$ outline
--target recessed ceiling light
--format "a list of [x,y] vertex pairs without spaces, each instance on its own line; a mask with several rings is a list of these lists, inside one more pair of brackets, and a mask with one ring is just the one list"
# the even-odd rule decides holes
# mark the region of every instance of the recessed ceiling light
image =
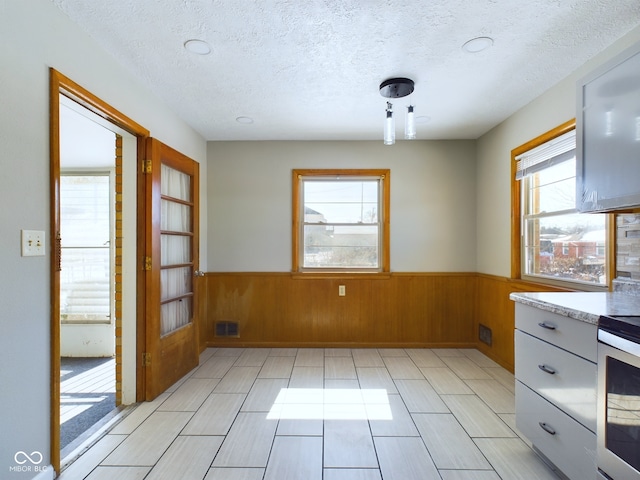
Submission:
[[236,121],[241,124],[250,124],[254,123],[254,122],[253,118],[245,116],[240,116],[236,118]]
[[465,52],[470,53],[477,53],[482,51],[492,46],[493,44],[493,39],[489,37],[477,37],[470,40],[463,44],[462,48]]
[[195,54],[202,55],[208,55],[211,51],[211,47],[205,42],[201,40],[194,39],[184,42],[184,48],[188,51]]
[[431,119],[431,117],[422,115],[424,116],[417,116],[415,120],[416,123],[419,124],[423,124],[428,123]]

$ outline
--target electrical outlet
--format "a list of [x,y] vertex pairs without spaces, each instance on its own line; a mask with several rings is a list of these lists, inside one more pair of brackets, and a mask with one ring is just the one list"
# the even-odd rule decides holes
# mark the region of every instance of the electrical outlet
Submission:
[[23,230],[21,232],[21,252],[22,256],[45,256],[45,231]]
[[345,296],[346,294],[346,286],[344,285],[339,285],[339,296]]

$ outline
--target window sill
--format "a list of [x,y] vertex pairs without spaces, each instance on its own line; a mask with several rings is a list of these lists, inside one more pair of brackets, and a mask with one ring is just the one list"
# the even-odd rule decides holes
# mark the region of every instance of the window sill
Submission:
[[530,283],[555,287],[571,291],[598,292],[604,292],[609,291],[609,286],[576,281],[569,281],[555,280],[551,278],[542,277],[527,275],[522,275],[521,281]]

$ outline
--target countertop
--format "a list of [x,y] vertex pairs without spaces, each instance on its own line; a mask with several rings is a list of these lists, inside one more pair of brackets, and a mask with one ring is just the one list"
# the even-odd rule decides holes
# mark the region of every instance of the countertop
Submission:
[[528,292],[526,293],[510,293],[510,299],[516,302],[589,323],[597,325],[600,315],[640,315],[640,296],[619,293],[591,292]]

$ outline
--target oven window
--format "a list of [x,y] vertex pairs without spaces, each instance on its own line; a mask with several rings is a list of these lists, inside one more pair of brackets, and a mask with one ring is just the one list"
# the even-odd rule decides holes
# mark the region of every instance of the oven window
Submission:
[[606,379],[607,393],[606,400],[607,410],[605,447],[637,470],[640,470],[640,369],[612,357],[607,357],[607,368]]

